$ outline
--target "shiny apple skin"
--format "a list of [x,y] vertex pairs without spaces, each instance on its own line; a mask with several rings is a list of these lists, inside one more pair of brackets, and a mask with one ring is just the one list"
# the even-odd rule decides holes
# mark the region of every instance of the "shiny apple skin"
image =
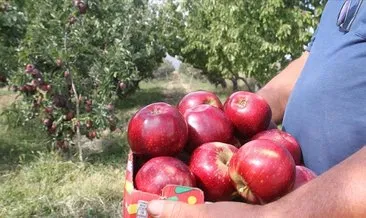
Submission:
[[238,149],[234,146],[229,144],[217,142],[213,142],[209,143],[206,143],[197,148],[193,153],[191,157],[189,167],[192,173],[196,176],[197,186],[203,190],[207,201],[224,201],[231,200],[236,192],[235,188],[232,183],[229,174],[228,168],[228,164],[232,156]]
[[189,170],[188,166],[181,161],[175,158],[166,156],[152,158],[146,162],[138,171],[135,178],[136,188],[139,190],[154,194],[161,195],[162,189],[167,185],[176,185],[193,187],[197,185],[193,173]]
[[176,108],[166,103],[158,102],[146,106],[138,111],[131,119],[129,123],[127,132],[128,140],[131,149],[135,154],[153,157],[160,156],[174,156],[183,150],[188,138],[188,127],[183,117]]
[[250,203],[263,204],[276,200],[289,192],[292,188],[294,184],[296,171],[294,161],[289,152],[284,148],[269,140],[253,140],[244,145],[234,154],[229,163],[229,173],[234,185],[241,196]]
[[267,129],[271,121],[272,115],[271,109],[267,102],[266,102],[264,98],[254,93],[243,91],[238,91],[229,96],[224,105],[224,110],[226,115],[233,124],[238,132],[244,137],[250,138],[256,134]]
[[300,165],[302,162],[302,154],[300,145],[294,137],[290,134],[281,130],[277,129],[273,129],[269,130],[263,131],[259,133],[252,137],[252,140],[257,139],[266,139],[271,140],[276,143],[286,148],[291,154],[294,159],[296,165]]
[[180,101],[178,105],[178,110],[183,114],[190,108],[203,104],[208,104],[212,106],[216,107],[222,110],[223,110],[223,106],[220,100],[214,93],[207,91],[195,91],[189,93],[183,97]]
[[229,119],[227,119],[223,111],[217,108],[206,104],[202,104],[189,109],[185,112],[184,117],[188,125],[189,132],[188,141],[186,148],[187,151],[191,152],[199,146],[205,143],[212,142],[221,142],[226,143],[233,139],[233,126]]
[[295,183],[293,189],[294,190],[305,184],[310,181],[317,177],[316,173],[311,170],[308,168],[303,166],[297,165],[296,168],[296,176]]

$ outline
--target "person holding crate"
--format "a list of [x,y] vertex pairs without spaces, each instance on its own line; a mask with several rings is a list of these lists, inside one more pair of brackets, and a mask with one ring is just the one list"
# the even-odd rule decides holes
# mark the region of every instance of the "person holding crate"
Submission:
[[284,130],[295,136],[301,146],[305,166],[316,172],[319,176],[296,190],[273,202],[263,205],[252,205],[234,202],[222,202],[200,205],[189,205],[177,202],[163,201],[151,201],[148,205],[148,213],[154,217],[167,218],[201,217],[199,218],[247,217],[366,217],[366,78],[366,3],[362,0],[329,0],[323,13],[320,23],[303,55],[291,63],[260,90],[257,93],[266,99],[272,109],[274,122],[283,124]]

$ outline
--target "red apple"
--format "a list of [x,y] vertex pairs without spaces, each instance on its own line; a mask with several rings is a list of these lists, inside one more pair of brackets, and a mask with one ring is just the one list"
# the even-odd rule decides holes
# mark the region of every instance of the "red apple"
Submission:
[[91,112],[92,110],[92,106],[90,105],[85,105],[85,111],[87,112]]
[[46,87],[46,91],[50,91],[52,87],[50,84],[47,84]]
[[25,69],[26,73],[32,73],[35,68],[33,64],[27,64]]
[[85,102],[86,105],[92,105],[92,100],[91,99],[87,99]]
[[48,128],[52,126],[53,122],[51,119],[44,119],[43,123],[47,128],[48,126]]
[[122,91],[123,90],[127,87],[125,83],[121,81],[119,83],[119,87]]
[[74,112],[72,111],[70,111],[66,113],[64,118],[65,118],[66,121],[69,121],[73,119],[74,117]]
[[108,104],[106,107],[109,112],[110,110],[110,112],[114,110],[114,105],[112,104]]
[[96,131],[94,130],[90,131],[89,131],[87,135],[87,138],[91,139],[90,140],[94,139],[97,135]]
[[86,122],[86,126],[89,130],[93,125],[93,124],[92,120],[87,120]]
[[85,2],[81,1],[80,1],[77,6],[79,10],[80,14],[85,14],[88,8],[88,6]]
[[19,89],[20,92],[25,92],[26,90],[26,86],[24,85],[25,86],[20,86]]
[[192,187],[195,186],[195,177],[186,165],[181,161],[175,158],[163,156],[164,157],[156,157],[151,159],[145,163],[137,173],[135,180],[137,189],[143,191],[151,193],[160,195],[163,188],[167,185],[173,185],[188,186]]
[[300,165],[296,166],[296,176],[295,183],[293,189],[294,190],[298,188],[304,184],[317,177],[317,175],[311,170],[303,166],[298,166]]
[[301,163],[301,148],[299,144],[293,136],[286,132],[282,131],[278,129],[273,129],[269,130],[263,131],[259,133],[252,137],[252,140],[259,139],[265,139],[270,140],[282,146],[288,150],[292,156],[294,160],[296,165],[300,165]]
[[57,124],[55,123],[54,122],[51,126],[51,127],[48,128],[48,132],[51,134],[57,133],[56,132],[57,128]]
[[189,133],[188,139],[188,143],[186,147],[187,151],[192,152],[196,148],[201,145],[205,143],[212,142],[219,142],[228,143],[232,139],[233,135],[233,127],[231,123],[225,116],[224,112],[217,108],[213,106],[206,104],[201,104],[187,110],[184,115],[186,121],[188,125]]
[[251,203],[264,204],[275,200],[288,193],[293,187],[295,180],[295,163],[289,152],[284,148],[269,140],[253,140],[242,146],[232,157],[229,164],[229,173],[234,185],[241,196],[249,202]]
[[20,92],[23,92],[27,94],[28,92],[28,85],[22,85],[24,86],[20,86],[19,89]]
[[52,87],[50,84],[44,83],[44,84],[40,86],[40,89],[46,92],[50,91]]
[[186,110],[195,106],[203,104],[208,104],[212,106],[216,107],[222,110],[223,106],[220,100],[214,93],[206,91],[196,91],[188,94],[184,96],[181,100],[178,105],[178,110],[183,114],[184,114]]
[[267,129],[270,123],[272,114],[271,109],[265,99],[260,96],[250,92],[239,91],[234,93],[229,97],[225,103],[224,107],[225,115],[229,118],[236,128],[241,135],[247,137],[251,137],[257,133],[263,131]]
[[37,79],[41,78],[42,80],[43,78],[42,73],[37,69],[35,69],[31,72],[32,78]]
[[69,19],[69,25],[70,25],[74,24],[77,20],[75,16],[70,16]]
[[183,117],[176,108],[166,103],[158,102],[146,106],[138,111],[131,119],[128,126],[128,133],[127,131],[128,140],[131,150],[136,154],[151,156],[173,156],[182,151],[187,141],[188,135],[188,127]]
[[224,201],[231,200],[236,192],[235,188],[232,184],[229,174],[228,165],[230,160],[233,155],[238,149],[232,145],[218,142],[212,142],[210,143],[206,143],[195,149],[191,157],[189,167],[192,173],[196,176],[197,186],[203,190],[205,195],[205,199],[209,201]]
[[53,113],[53,107],[46,107],[44,111],[46,112],[44,113],[51,114]]
[[24,87],[25,87],[25,90],[24,91],[29,93],[34,94],[36,90],[36,87],[35,86],[26,84]]

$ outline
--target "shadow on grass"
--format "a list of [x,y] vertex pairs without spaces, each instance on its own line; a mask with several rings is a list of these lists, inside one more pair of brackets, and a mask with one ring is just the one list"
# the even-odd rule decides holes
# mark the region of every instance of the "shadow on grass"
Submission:
[[164,90],[158,87],[153,87],[155,88],[143,89],[137,90],[136,92],[130,95],[125,97],[124,99],[120,99],[116,104],[116,108],[120,110],[124,110],[131,109],[137,107],[142,107],[142,106],[163,100],[165,96],[164,94]]
[[166,92],[166,93],[164,101],[172,105],[177,105],[182,98],[187,94],[183,88],[179,87],[175,87]]
[[[42,129],[38,129],[33,126],[10,128],[8,128],[0,121],[1,128],[0,129],[0,175],[8,171],[15,170],[20,165],[27,165],[34,161],[43,153],[49,153],[52,141],[47,136]],[[126,164],[129,147],[124,137],[115,135],[117,136],[109,136],[102,140],[103,146],[101,150],[95,153],[88,155],[85,161],[98,165],[110,165],[120,167]],[[76,154],[75,157],[70,156],[66,159],[66,154],[64,155],[60,153],[60,157],[64,156],[64,160],[70,160],[78,161]]]
[[21,163],[28,163],[34,160],[39,152],[47,152],[48,150],[47,146],[50,142],[46,135],[42,135],[43,131],[35,126],[31,125],[24,127],[8,128],[7,125],[0,121],[1,130],[0,128],[0,171],[13,169]]
[[110,136],[101,140],[102,145],[103,147],[101,151],[99,152],[91,153],[86,156],[86,161],[92,164],[98,164],[109,165],[117,167],[121,167],[125,165],[126,164],[129,150],[129,147],[126,138],[118,135],[114,135],[116,136]]
[[140,89],[135,92],[135,93],[125,97],[124,99],[120,99],[116,104],[116,108],[122,110],[126,110],[136,108],[140,108],[146,105],[157,102],[165,102],[174,105],[176,105],[183,96],[187,94],[183,88],[178,86],[178,87],[172,86],[174,87],[168,87],[169,81],[159,81],[153,80],[146,83],[142,84]]

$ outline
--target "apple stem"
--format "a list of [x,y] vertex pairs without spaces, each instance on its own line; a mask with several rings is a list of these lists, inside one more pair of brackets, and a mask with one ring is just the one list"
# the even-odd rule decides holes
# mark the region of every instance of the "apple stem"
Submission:
[[154,108],[154,111],[153,109],[152,114],[156,115],[159,114],[160,114],[160,109],[158,108]]
[[222,164],[223,162],[225,166],[228,166],[232,155],[227,154],[229,153],[220,152],[220,158],[222,162]]
[[245,188],[243,187],[242,187],[238,189],[239,194],[240,193],[244,193],[245,192]]

